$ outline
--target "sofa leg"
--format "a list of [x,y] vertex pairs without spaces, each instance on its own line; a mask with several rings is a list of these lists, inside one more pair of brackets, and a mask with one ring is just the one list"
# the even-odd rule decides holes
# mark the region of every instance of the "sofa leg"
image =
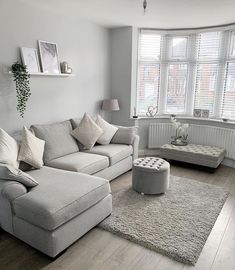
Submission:
[[54,257],[50,257],[51,260],[54,261],[64,254],[67,250],[68,249],[64,249],[64,250]]

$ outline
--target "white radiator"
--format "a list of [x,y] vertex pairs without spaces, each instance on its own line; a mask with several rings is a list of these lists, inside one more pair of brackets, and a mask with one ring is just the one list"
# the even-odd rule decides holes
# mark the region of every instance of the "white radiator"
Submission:
[[[197,125],[191,124],[188,131],[189,137],[189,141],[190,143],[221,147],[226,149],[226,157],[228,158],[235,159],[235,129],[230,129],[224,128],[211,126]],[[164,144],[171,142],[171,136],[175,135],[175,130],[170,123],[157,123],[155,124],[150,124],[149,129],[149,133],[148,148],[152,149],[154,148],[158,148]]]

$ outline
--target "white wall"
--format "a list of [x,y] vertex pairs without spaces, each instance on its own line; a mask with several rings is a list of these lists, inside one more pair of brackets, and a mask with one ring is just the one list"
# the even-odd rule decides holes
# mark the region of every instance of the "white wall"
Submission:
[[[10,132],[20,129],[24,125],[30,126],[33,123],[47,123],[64,120],[73,117],[80,117],[86,111],[93,114],[99,111],[100,101],[105,98],[108,98],[110,93],[110,87],[109,62],[110,64],[109,30],[87,21],[82,21],[77,18],[71,18],[65,15],[57,14],[52,11],[38,5],[33,4],[34,1],[26,0],[1,0],[0,3],[0,106],[0,127]],[[49,77],[31,77],[31,89],[32,95],[27,106],[27,110],[24,119],[21,118],[16,110],[16,96],[14,84],[11,76],[3,74],[2,70],[4,66],[9,66],[19,58],[19,47],[37,47],[37,40],[39,39],[54,42],[58,44],[59,57],[61,61],[68,61],[76,76],[71,78]]]

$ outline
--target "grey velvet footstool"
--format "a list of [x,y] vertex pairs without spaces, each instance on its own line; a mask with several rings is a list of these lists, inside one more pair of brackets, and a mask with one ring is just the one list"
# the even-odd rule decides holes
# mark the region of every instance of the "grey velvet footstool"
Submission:
[[133,162],[132,181],[132,186],[134,190],[140,193],[147,194],[158,194],[165,193],[169,187],[170,171],[170,164],[166,161],[162,159],[154,157],[145,157],[137,159]]

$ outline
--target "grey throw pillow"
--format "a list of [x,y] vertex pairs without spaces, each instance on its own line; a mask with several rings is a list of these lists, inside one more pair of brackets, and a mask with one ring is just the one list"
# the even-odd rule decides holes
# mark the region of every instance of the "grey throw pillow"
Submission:
[[34,132],[36,137],[40,139],[45,141],[45,146],[43,158],[44,162],[46,163],[51,160],[60,157],[79,151],[79,147],[78,146],[75,139],[71,136],[72,127],[70,121],[68,120],[60,123],[56,123],[48,125],[34,125],[30,128],[32,128]]
[[22,184],[27,187],[34,187],[38,185],[38,182],[32,177],[19,169],[17,169],[10,165],[0,164],[0,179],[14,181],[16,181]]
[[136,133],[136,127],[119,127],[117,131],[113,137],[111,141],[111,143],[116,144],[124,144],[131,145],[133,143]]

